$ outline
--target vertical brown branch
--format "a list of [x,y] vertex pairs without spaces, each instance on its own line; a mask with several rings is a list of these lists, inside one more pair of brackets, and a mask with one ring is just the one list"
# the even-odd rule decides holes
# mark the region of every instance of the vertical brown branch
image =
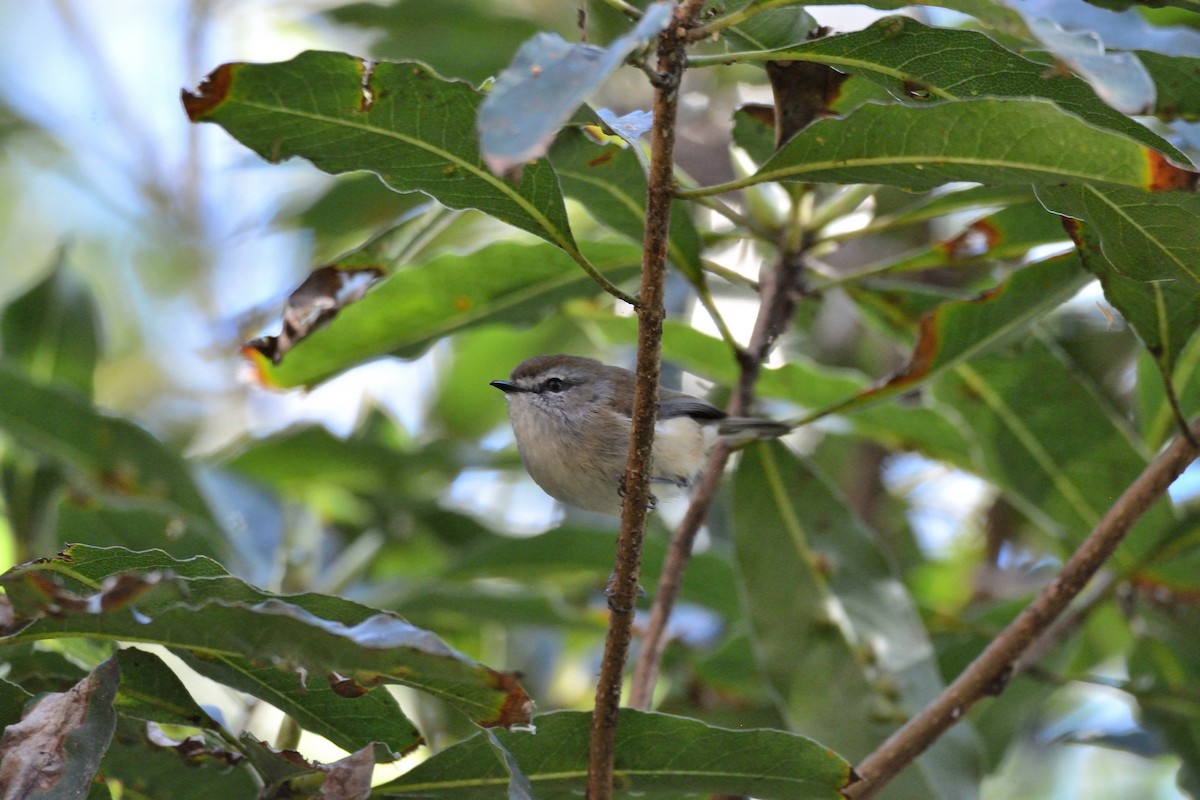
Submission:
[[[665,563],[655,590],[651,616],[642,640],[631,688],[630,705],[640,708],[649,708],[661,660],[667,641],[665,635],[671,612],[677,599],[696,536],[705,519],[730,454],[729,446],[719,442],[711,453],[685,514],[672,537]],[[790,324],[800,295],[804,243],[795,249],[781,248],[777,261],[760,281],[761,304],[748,348],[738,354],[740,369],[739,380],[727,409],[732,416],[748,413],[761,367],[778,338]]]
[[1200,452],[1191,440],[1200,432],[1200,421],[1191,426],[1191,437],[1181,435],[1126,489],[1062,568],[1056,579],[1039,594],[943,692],[855,767],[862,780],[843,791],[846,797],[861,800],[875,797],[894,776],[904,769],[983,697],[999,693],[1010,678],[1020,658],[1046,632],[1115,550],[1126,533],[1159,498]]
[[674,191],[673,156],[679,87],[686,64],[687,33],[702,6],[702,0],[686,0],[676,8],[670,26],[659,36],[650,165],[640,293],[637,368],[628,464],[624,480],[622,521],[609,597],[610,617],[598,682],[590,736],[587,800],[609,800],[612,795],[614,747],[624,667],[628,652],[641,563],[647,508],[650,501],[649,484],[654,427],[657,415],[662,325],[664,316],[663,293],[670,207]]

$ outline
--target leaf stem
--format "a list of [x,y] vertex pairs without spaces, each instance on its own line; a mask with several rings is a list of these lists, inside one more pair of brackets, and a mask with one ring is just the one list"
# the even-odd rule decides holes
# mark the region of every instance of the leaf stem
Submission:
[[702,263],[704,270],[724,279],[731,283],[747,286],[755,291],[759,290],[759,283],[756,281],[736,271],[709,259],[703,259]]
[[623,301],[635,308],[640,308],[643,302],[636,297],[625,292],[615,285],[596,268],[579,249],[573,246],[563,246],[564,251],[591,277],[607,292],[618,299]]
[[[854,800],[867,800],[876,796],[895,777],[953,725],[982,697],[999,695],[1019,665],[1018,661],[1046,632],[1110,557],[1129,530],[1200,453],[1187,436],[1181,435],[1153,462],[1147,466],[1110,508],[1068,560],[1054,581],[1039,594],[940,695],[898,730],[854,769],[863,779],[844,790],[843,795]],[[1192,438],[1200,434],[1200,420],[1191,425]]]
[[686,67],[687,34],[703,4],[703,0],[686,0],[674,9],[672,22],[658,38],[657,70],[661,78],[655,85],[654,120],[651,136],[651,169],[648,179],[638,331],[637,368],[627,469],[623,480],[624,498],[613,575],[609,591],[609,625],[601,664],[590,734],[587,788],[587,800],[608,800],[612,799],[616,729],[625,664],[628,655],[640,573],[647,512],[651,498],[649,487],[652,465],[651,457],[658,402],[668,230],[675,183],[673,161],[680,82]]

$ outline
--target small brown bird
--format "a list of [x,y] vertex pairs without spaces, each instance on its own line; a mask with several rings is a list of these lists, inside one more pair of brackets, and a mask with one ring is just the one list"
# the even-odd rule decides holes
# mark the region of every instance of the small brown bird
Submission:
[[[508,379],[490,383],[507,394],[509,415],[523,463],[535,482],[553,498],[579,508],[619,516],[622,502],[620,490],[627,460],[635,382],[635,373],[588,358],[566,355],[541,355],[520,363]],[[778,437],[790,431],[789,425],[764,419],[733,417],[704,400],[676,390],[661,388],[653,451],[653,483],[685,491],[702,469],[706,455],[719,437],[739,440]]]

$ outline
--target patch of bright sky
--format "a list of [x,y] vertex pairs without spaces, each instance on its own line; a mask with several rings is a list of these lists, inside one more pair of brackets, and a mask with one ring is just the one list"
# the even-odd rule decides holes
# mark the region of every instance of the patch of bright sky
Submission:
[[920,547],[931,559],[946,555],[958,539],[973,529],[967,522],[979,512],[982,505],[992,494],[990,487],[983,481],[969,474],[913,454],[900,454],[887,459],[882,475],[885,486],[892,493],[905,499],[909,505],[908,516]]

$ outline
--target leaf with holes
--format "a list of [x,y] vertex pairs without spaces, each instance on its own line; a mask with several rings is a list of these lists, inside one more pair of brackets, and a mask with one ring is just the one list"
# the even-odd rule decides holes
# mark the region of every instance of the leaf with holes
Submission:
[[[0,583],[12,601],[15,620],[4,644],[67,637],[80,637],[158,644],[188,652],[198,659],[224,659],[232,665],[257,661],[278,668],[303,669],[316,680],[331,672],[350,677],[337,688],[344,707],[353,705],[352,695],[365,693],[379,682],[398,682],[441,698],[484,726],[522,724],[528,720],[530,700],[514,675],[491,670],[449,647],[432,633],[413,626],[400,617],[336,597],[313,594],[279,596],[257,589],[227,574],[216,562],[203,558],[176,560],[159,551],[134,552],[118,548],[98,548],[76,545],[55,557],[25,564],[0,576]],[[411,742],[407,730],[400,731],[399,750]],[[378,704],[366,703],[354,710],[378,710]],[[278,687],[259,681],[264,690],[276,691]],[[297,681],[291,690],[304,691]]]
[[268,161],[276,162],[300,155],[330,174],[366,170],[377,174],[394,189],[401,192],[421,191],[451,208],[474,208],[543,238],[578,257],[556,176],[545,160],[529,164],[516,184],[494,176],[482,162],[476,141],[475,122],[482,96],[466,83],[444,79],[417,62],[372,64],[343,53],[308,51],[287,62],[271,64],[228,63],[216,68],[194,92],[182,92],[184,107],[193,122],[214,122]]
[[[446,335],[489,322],[529,322],[550,312],[565,299],[593,296],[600,290],[590,276],[577,268],[563,251],[541,244],[499,242],[465,254],[446,254],[420,265],[406,268],[379,282],[364,298],[340,311],[336,318],[298,343],[278,366],[256,350],[243,350],[256,366],[263,384],[280,387],[313,385],[368,359],[388,355],[413,358]],[[640,246],[613,243],[588,245],[588,251],[597,269],[612,281],[623,281],[637,274],[642,256]]]

